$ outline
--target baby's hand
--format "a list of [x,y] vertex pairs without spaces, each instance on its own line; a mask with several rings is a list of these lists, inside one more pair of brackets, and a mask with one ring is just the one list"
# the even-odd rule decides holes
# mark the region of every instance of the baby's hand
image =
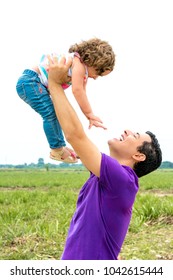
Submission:
[[90,120],[91,119],[99,122],[102,123],[102,120],[98,117],[93,114],[94,113],[90,113],[85,116]]
[[102,121],[98,121],[93,119],[89,119],[89,127],[87,128],[91,129],[92,126],[103,128],[104,130],[108,129],[103,125]]

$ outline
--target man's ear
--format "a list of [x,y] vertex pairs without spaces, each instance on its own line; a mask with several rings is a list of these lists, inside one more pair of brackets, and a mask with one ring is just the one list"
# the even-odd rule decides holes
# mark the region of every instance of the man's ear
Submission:
[[142,153],[138,152],[132,156],[133,159],[138,162],[145,161],[146,157],[146,155]]

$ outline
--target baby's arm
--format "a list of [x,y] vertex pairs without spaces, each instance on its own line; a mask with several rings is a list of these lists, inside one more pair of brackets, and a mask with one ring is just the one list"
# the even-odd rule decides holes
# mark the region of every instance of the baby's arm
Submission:
[[72,71],[72,90],[76,100],[78,103],[82,111],[90,123],[89,127],[90,129],[93,125],[97,127],[101,127],[105,129],[105,128],[102,124],[102,122],[99,117],[98,117],[94,115],[90,104],[86,94],[86,81],[84,81],[85,72],[85,68],[78,58],[74,58],[73,62]]
[[72,91],[75,97],[75,98],[79,105],[82,111],[87,118],[90,113],[92,113],[92,109],[86,94],[86,83],[84,80],[85,73],[85,69],[84,65],[80,62],[79,58],[75,57],[73,61],[72,72]]

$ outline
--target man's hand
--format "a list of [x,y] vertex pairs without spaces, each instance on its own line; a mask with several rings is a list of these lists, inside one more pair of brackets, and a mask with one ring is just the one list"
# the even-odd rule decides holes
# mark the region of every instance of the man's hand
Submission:
[[49,66],[48,82],[49,86],[50,87],[52,83],[55,83],[60,85],[64,83],[69,82],[71,79],[71,77],[68,77],[68,69],[71,67],[72,63],[72,58],[69,57],[66,63],[66,57],[62,57],[59,61],[58,58],[54,56],[52,59],[50,55],[48,55],[47,58],[48,58]]

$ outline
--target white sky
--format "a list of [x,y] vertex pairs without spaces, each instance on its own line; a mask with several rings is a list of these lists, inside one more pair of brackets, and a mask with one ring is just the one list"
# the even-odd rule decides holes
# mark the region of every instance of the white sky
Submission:
[[107,143],[107,138],[118,136],[126,128],[140,132],[150,130],[157,135],[163,152],[163,160],[173,161],[173,150],[172,146],[173,140],[172,118],[173,74],[173,42],[172,38],[173,16],[172,0],[164,0],[93,0],[82,1],[78,0],[68,0],[64,1],[50,0],[32,0],[28,1],[18,0],[7,0],[0,3],[1,49],[1,56],[0,73],[1,81],[0,104],[0,126],[1,130],[0,143],[0,164],[15,164],[37,162],[39,157],[43,157],[46,162],[56,163],[49,159],[49,147],[43,131],[41,117],[19,98],[16,92],[16,81],[24,69],[36,64],[43,53],[56,51],[64,54],[72,44],[94,37],[98,37],[109,42],[112,46],[116,54],[116,68],[111,74],[96,81],[89,80],[87,91],[90,102],[96,115],[103,119],[108,128],[107,132],[98,128],[94,128],[89,132],[87,128],[88,123],[78,108],[70,90],[67,91],[68,97],[76,109],[87,132],[92,140],[97,144],[101,151],[108,152]]

